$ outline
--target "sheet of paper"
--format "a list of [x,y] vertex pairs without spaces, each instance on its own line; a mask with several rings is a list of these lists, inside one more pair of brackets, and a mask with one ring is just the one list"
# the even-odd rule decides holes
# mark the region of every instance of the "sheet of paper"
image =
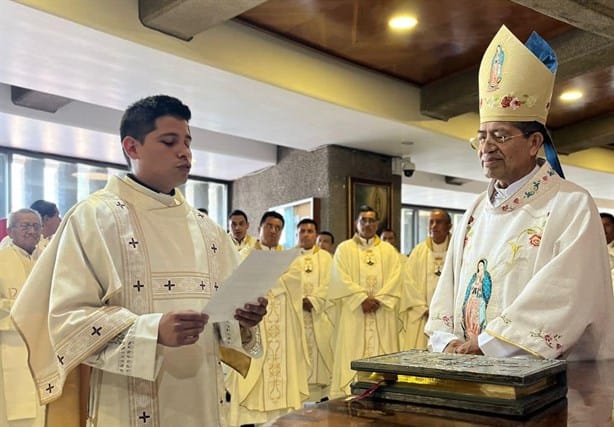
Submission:
[[279,278],[288,268],[291,263],[300,253],[300,249],[291,249],[293,250],[278,251],[253,250],[249,255],[238,267],[213,296],[202,312],[209,314],[209,323],[233,320],[236,309],[241,308],[248,302],[256,302],[258,297],[265,296],[270,288],[274,286]]

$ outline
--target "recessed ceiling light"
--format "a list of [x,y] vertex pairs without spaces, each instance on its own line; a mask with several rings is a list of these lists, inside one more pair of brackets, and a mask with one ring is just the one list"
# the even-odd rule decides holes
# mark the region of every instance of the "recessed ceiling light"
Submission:
[[396,16],[398,17],[391,18],[388,23],[389,27],[396,30],[404,30],[413,28],[417,25],[417,21],[415,18],[408,16]]
[[560,99],[564,101],[574,101],[579,99],[583,96],[582,92],[575,90],[571,90],[573,91],[567,91],[563,93],[560,95]]

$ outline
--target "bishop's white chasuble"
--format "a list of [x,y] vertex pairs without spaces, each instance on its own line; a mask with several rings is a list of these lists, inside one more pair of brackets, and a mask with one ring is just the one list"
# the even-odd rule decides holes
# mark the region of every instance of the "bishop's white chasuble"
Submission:
[[455,232],[439,283],[433,297],[426,331],[430,336],[430,345],[434,351],[442,351],[452,338],[467,339],[485,332],[492,337],[523,350],[524,354],[547,358],[590,359],[610,358],[614,356],[614,302],[606,252],[603,246],[603,231],[594,202],[585,190],[559,177],[545,162],[520,189],[496,207],[490,201],[486,193],[482,194],[467,211],[460,226]]

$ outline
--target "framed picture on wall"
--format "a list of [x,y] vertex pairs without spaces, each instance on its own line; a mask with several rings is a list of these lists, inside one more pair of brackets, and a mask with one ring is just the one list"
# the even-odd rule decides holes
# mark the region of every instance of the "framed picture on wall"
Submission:
[[348,177],[348,239],[352,236],[355,230],[355,221],[358,215],[359,208],[364,205],[370,206],[377,212],[379,220],[378,235],[386,228],[390,228],[391,220],[392,194],[392,183],[382,182],[352,177]]
[[318,198],[308,198],[273,207],[270,210],[280,213],[284,218],[284,229],[281,236],[279,244],[286,248],[290,248],[295,247],[298,243],[296,239],[296,228],[298,223],[301,219],[308,218],[314,219],[319,225],[319,217],[320,207]]

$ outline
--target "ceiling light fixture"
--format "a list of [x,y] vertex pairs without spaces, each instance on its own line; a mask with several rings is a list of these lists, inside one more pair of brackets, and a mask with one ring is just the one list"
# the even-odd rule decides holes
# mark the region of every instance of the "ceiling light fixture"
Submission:
[[398,17],[391,18],[388,22],[389,27],[396,30],[405,30],[413,28],[417,25],[417,21],[415,18],[408,16],[396,16]]
[[583,93],[579,91],[575,90],[570,90],[572,91],[567,91],[563,93],[560,95],[560,99],[564,101],[575,101],[579,99],[583,96]]

